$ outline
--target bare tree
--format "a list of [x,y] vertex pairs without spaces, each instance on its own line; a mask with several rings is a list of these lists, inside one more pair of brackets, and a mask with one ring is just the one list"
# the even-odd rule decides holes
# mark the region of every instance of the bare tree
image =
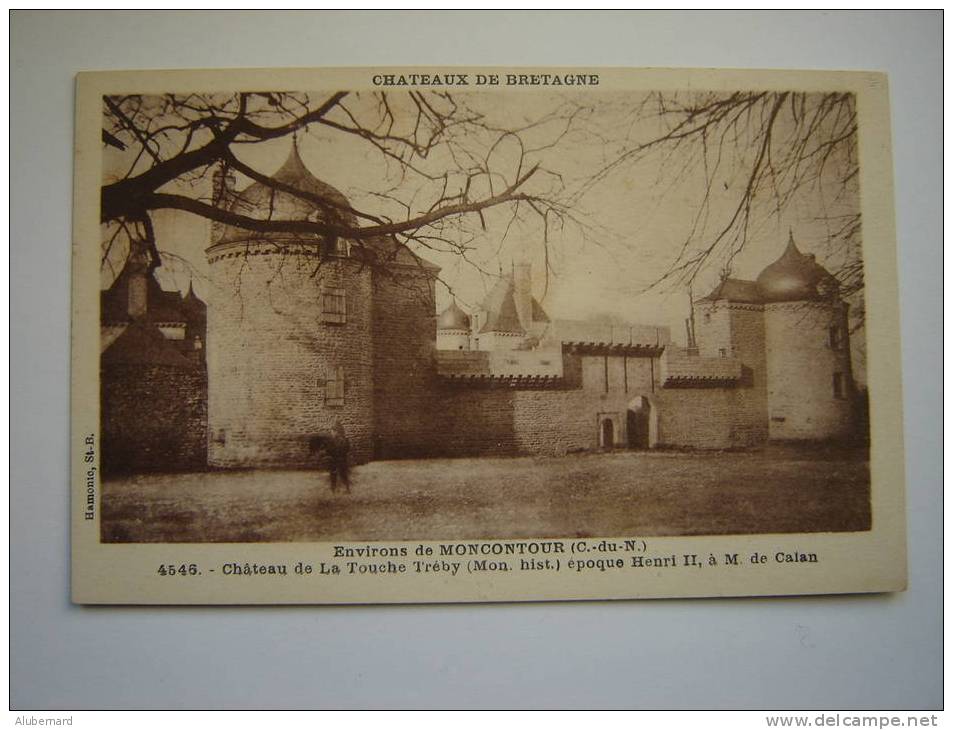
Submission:
[[[160,260],[152,220],[156,211],[172,209],[260,234],[285,233],[317,242],[324,237],[344,238],[362,248],[368,241],[386,236],[404,246],[453,252],[466,257],[469,243],[447,224],[470,217],[485,229],[487,210],[508,208],[513,216],[534,215],[547,222],[573,215],[563,199],[563,180],[543,164],[541,155],[570,133],[579,109],[572,104],[559,104],[520,125],[503,129],[449,93],[425,91],[362,94],[341,91],[316,97],[312,94],[282,92],[105,96],[102,142],[114,159],[111,168],[123,170],[103,181],[100,218],[105,227],[103,262],[109,259],[118,240],[135,238],[147,242],[156,263]],[[338,197],[300,190],[270,177],[247,162],[246,148],[289,136],[306,134],[312,128],[366,145],[388,166],[388,177],[365,191],[373,206],[356,207]],[[251,180],[314,204],[326,214],[297,220],[253,216],[209,198],[209,177],[222,165]]]
[[[795,204],[810,198],[812,215],[827,232],[820,258],[840,281],[842,294],[855,300],[854,312],[862,312],[863,274],[858,184],[857,117],[853,94],[761,91],[551,95],[511,116],[488,113],[488,104],[469,94],[417,90],[393,92],[182,94],[112,96],[104,99],[103,143],[118,173],[103,181],[101,217],[105,227],[103,261],[108,260],[117,239],[133,237],[146,241],[159,261],[151,218],[158,211],[171,209],[262,234],[289,233],[316,242],[329,235],[362,244],[384,235],[410,249],[451,253],[472,264],[473,243],[490,225],[498,241],[505,241],[512,225],[536,228],[542,241],[548,285],[551,233],[572,223],[580,235],[560,237],[576,247],[615,235],[627,239],[626,232],[601,230],[599,219],[586,213],[587,200],[615,183],[613,174],[634,166],[657,165],[666,182],[657,197],[683,185],[693,197],[684,214],[684,235],[653,287],[689,288],[704,272],[730,272],[735,256],[761,239],[751,233],[757,222],[780,218]],[[295,189],[270,177],[248,161],[250,148],[315,130],[371,152],[387,171],[345,204],[338,198]],[[314,203],[327,214],[304,220],[254,217],[211,199],[209,177],[222,165],[250,180]]]
[[740,91],[713,93],[654,93],[644,96],[637,105],[628,104],[631,116],[640,121],[639,131],[615,141],[609,160],[574,192],[577,200],[623,167],[656,161],[665,172],[672,188],[691,180],[695,201],[686,212],[687,230],[667,269],[653,283],[652,287],[691,286],[706,269],[730,273],[733,259],[754,241],[752,227],[757,218],[781,217],[797,199],[811,199],[816,220],[824,225],[827,235],[822,258],[841,283],[841,293],[848,298],[864,289],[858,184],[857,119],[854,95],[847,93],[808,93],[789,91]]

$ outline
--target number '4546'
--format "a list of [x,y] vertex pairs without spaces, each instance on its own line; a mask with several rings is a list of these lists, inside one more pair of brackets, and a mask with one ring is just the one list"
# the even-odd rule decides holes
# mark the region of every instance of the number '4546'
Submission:
[[173,576],[178,575],[185,576],[189,575],[194,576],[199,574],[197,565],[193,563],[194,564],[181,564],[177,565],[173,564],[161,564],[156,572],[160,575],[167,576]]

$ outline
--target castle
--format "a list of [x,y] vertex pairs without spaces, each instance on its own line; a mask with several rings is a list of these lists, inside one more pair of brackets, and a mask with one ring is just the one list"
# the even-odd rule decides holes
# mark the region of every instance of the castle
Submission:
[[[517,264],[469,314],[454,302],[436,317],[434,291],[437,268],[386,237],[359,242],[296,234],[264,234],[213,223],[207,254],[211,279],[206,341],[201,343],[207,369],[207,422],[202,424],[207,464],[214,467],[306,466],[312,462],[306,436],[344,424],[356,461],[411,457],[502,454],[559,454],[592,449],[674,447],[716,449],[752,446],[771,440],[822,440],[846,438],[854,433],[851,364],[846,305],[840,298],[836,279],[790,241],[778,259],[751,281],[726,278],[711,294],[694,302],[687,348],[674,345],[667,327],[605,325],[551,318],[532,294],[529,265]],[[213,185],[215,203],[254,218],[322,220],[355,225],[354,215],[345,196],[311,174],[295,147],[273,179],[327,201],[321,205],[257,182],[239,192],[229,172],[217,170]],[[163,327],[162,317],[148,307],[133,316],[128,294],[130,326]],[[164,296],[150,289],[151,271],[145,288],[161,311]],[[103,351],[104,367],[119,338]],[[111,408],[104,399],[104,422]]]
[[143,242],[132,241],[124,266],[108,288],[100,294],[101,352],[100,392],[102,464],[106,470],[160,470],[192,468],[206,460],[206,408],[207,378],[204,353],[206,338],[206,306],[190,286],[186,295],[163,290],[154,276],[158,263]]

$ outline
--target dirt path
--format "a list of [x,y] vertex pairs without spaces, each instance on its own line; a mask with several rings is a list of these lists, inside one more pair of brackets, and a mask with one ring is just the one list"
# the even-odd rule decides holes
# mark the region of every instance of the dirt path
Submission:
[[121,542],[219,542],[430,539],[506,537],[664,535],[864,530],[870,527],[868,466],[863,453],[832,451],[820,454],[802,449],[780,448],[751,453],[699,454],[645,452],[575,455],[559,458],[495,458],[376,462],[353,469],[353,494],[330,494],[327,473],[311,471],[242,471],[141,475],[106,481],[103,485],[103,540]]

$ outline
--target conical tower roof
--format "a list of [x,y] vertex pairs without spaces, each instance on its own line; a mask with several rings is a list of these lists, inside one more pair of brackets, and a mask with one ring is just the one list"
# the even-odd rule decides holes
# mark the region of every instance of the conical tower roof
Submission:
[[520,321],[514,295],[514,284],[508,277],[500,280],[484,301],[483,307],[487,314],[486,322],[481,329],[481,333],[497,332],[515,334],[526,334]]
[[190,280],[188,292],[182,297],[182,308],[190,321],[206,321],[207,309],[206,303],[195,294],[191,280]]

